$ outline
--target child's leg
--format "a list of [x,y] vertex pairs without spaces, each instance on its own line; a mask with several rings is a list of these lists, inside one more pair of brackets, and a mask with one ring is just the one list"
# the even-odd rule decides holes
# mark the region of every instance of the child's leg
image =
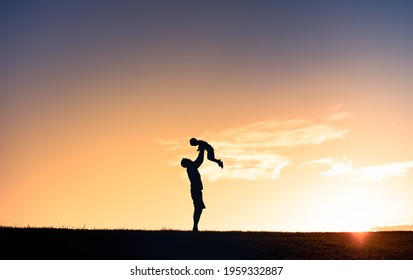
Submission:
[[223,165],[222,160],[216,159],[215,157],[214,150],[212,146],[209,146],[207,150],[207,159],[211,161],[216,162],[222,169]]
[[211,146],[209,146],[207,150],[207,159],[211,161],[216,162],[214,151],[213,147]]

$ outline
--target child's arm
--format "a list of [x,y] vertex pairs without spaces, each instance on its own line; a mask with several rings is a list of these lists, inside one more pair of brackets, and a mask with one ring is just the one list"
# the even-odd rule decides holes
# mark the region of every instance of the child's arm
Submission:
[[198,140],[198,151],[201,150],[205,150],[209,144],[206,142],[202,140]]

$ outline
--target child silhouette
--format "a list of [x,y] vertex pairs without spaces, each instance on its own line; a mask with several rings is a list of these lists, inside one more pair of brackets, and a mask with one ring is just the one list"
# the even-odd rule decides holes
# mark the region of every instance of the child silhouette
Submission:
[[222,160],[218,159],[215,158],[214,149],[212,146],[205,141],[196,139],[197,138],[191,138],[190,141],[190,145],[194,146],[198,146],[198,151],[201,150],[206,150],[207,152],[207,159],[211,161],[215,162],[222,168],[223,168],[223,164]]

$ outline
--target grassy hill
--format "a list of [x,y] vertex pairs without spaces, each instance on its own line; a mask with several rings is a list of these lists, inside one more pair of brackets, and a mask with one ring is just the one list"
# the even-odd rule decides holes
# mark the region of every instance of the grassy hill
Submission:
[[82,260],[91,259],[113,259],[117,260],[138,259],[193,259],[197,260],[212,259],[287,259],[302,260],[317,259],[321,260],[340,259],[413,259],[413,232],[379,232],[357,233],[291,233],[269,232],[206,232],[194,233],[186,231],[97,230],[38,228],[8,228],[2,227],[0,231],[0,239],[3,244],[0,254],[0,259],[70,259]]

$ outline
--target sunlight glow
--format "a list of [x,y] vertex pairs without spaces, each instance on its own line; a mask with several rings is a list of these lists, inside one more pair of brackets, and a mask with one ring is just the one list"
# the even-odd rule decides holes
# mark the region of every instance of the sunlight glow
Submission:
[[328,193],[330,194],[324,198],[327,204],[320,207],[319,211],[328,211],[328,213],[319,214],[322,216],[328,217],[324,220],[324,224],[319,225],[329,231],[347,231],[354,232],[367,231],[373,227],[376,220],[385,210],[381,209],[378,201],[373,191],[366,189],[356,187],[344,188],[339,188],[335,187],[336,191]]

